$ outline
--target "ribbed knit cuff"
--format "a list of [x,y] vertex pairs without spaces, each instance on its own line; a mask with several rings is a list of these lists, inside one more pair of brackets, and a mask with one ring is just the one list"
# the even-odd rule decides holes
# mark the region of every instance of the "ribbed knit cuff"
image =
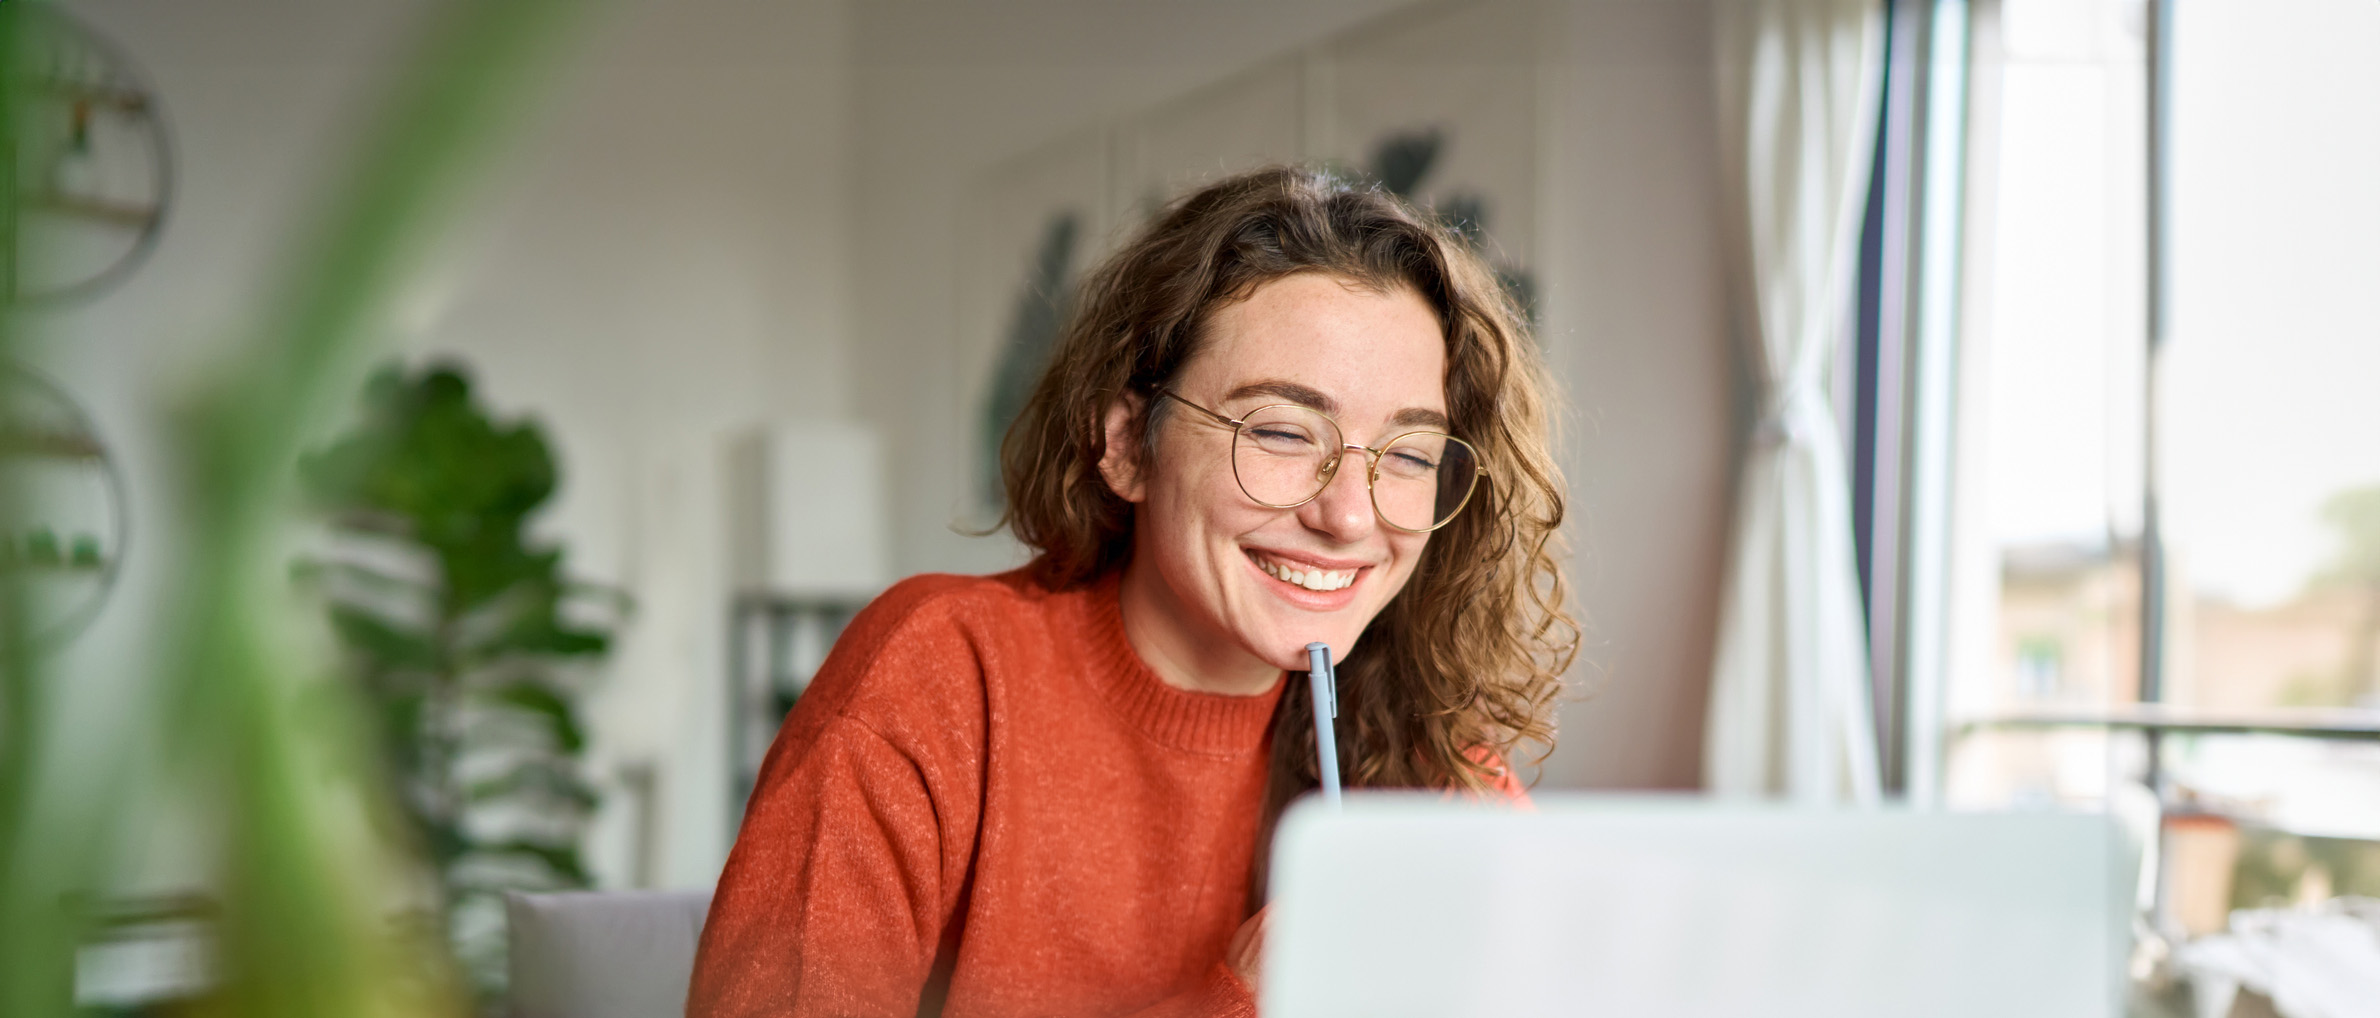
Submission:
[[1133,1013],[1127,1018],[1256,1018],[1257,1011],[1254,997],[1249,987],[1234,974],[1225,963],[1218,961],[1196,988]]
[[1207,1009],[1201,1013],[1213,1018],[1256,1018],[1257,1008],[1253,991],[1226,963],[1218,962],[1210,975],[1209,983],[1211,987]]

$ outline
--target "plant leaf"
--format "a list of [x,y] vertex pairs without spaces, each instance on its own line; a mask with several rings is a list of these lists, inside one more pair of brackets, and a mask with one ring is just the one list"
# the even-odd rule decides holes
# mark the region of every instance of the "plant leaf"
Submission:
[[480,695],[483,702],[509,707],[545,720],[558,748],[566,754],[576,754],[584,745],[584,734],[577,721],[573,707],[548,685],[534,681],[514,681],[483,691]]
[[582,864],[575,843],[543,840],[524,837],[517,837],[474,845],[471,850],[473,855],[527,857],[541,862],[571,886],[587,886],[591,881]]
[[464,796],[475,804],[492,803],[524,795],[535,794],[561,800],[583,811],[591,811],[600,803],[600,797],[593,787],[579,778],[575,772],[557,760],[533,760],[521,763],[501,774],[474,782],[465,789]]
[[438,667],[440,655],[434,642],[425,635],[409,631],[377,615],[352,605],[334,604],[330,610],[332,624],[340,639],[383,667],[434,670]]

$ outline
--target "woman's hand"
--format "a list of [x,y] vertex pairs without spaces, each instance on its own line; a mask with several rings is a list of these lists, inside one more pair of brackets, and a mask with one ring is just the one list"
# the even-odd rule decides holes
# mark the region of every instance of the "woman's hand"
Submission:
[[1249,918],[1240,926],[1227,946],[1224,960],[1230,968],[1249,988],[1252,995],[1256,993],[1259,987],[1264,929],[1269,917],[1269,905]]

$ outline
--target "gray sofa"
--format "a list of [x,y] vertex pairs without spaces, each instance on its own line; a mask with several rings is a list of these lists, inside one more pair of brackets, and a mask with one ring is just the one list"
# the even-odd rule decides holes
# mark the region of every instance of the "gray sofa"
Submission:
[[512,1018],[673,1018],[682,1014],[696,946],[712,895],[706,891],[586,892],[546,894],[508,893],[506,899],[510,952],[510,998]]

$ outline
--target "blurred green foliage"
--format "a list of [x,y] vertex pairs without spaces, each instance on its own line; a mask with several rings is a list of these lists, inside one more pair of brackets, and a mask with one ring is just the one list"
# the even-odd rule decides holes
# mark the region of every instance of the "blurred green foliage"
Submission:
[[2232,887],[2231,908],[2238,909],[2289,907],[2309,896],[2317,900],[2347,895],[2380,897],[2380,842],[2361,839],[2306,835],[2249,825],[2242,825],[2240,853]]
[[[461,1014],[467,1005],[436,936],[406,922],[420,863],[379,832],[401,822],[389,796],[369,713],[323,658],[319,619],[293,591],[286,564],[297,521],[297,455],[363,374],[394,298],[551,64],[548,60],[589,5],[560,0],[434,0],[422,7],[419,44],[403,51],[380,109],[360,121],[349,160],[328,168],[326,196],[240,330],[235,352],[177,408],[152,505],[171,506],[181,541],[151,567],[162,580],[162,623],[149,634],[158,668],[137,685],[137,699],[102,712],[61,710],[62,675],[33,657],[21,636],[27,586],[0,580],[0,1016],[28,1018],[69,1014],[76,947],[92,921],[75,903],[108,895],[113,847],[144,820],[132,817],[128,763],[152,751],[163,757],[157,782],[220,830],[220,842],[190,849],[218,862],[209,893],[219,905],[214,990],[196,1012],[256,1018],[370,1018]],[[26,0],[0,0],[0,271],[13,271],[20,252],[15,232],[17,131],[32,62],[14,33]],[[0,357],[18,350],[28,318],[0,308]],[[16,532],[11,493],[0,489],[0,533]]]
[[2330,702],[2380,709],[2380,484],[2340,491],[2326,500],[2321,511],[2324,520],[2339,537],[2340,544],[2333,562],[2318,581],[2341,584],[2362,591],[2362,616],[2350,636],[2348,653],[2337,679],[2338,690]]
[[2326,574],[2332,579],[2380,584],[2380,485],[2370,485],[2337,492],[2325,500],[2321,512],[2324,522],[2333,528],[2340,540],[2338,551]]
[[421,847],[446,889],[442,922],[474,983],[488,996],[502,987],[501,891],[583,888],[590,883],[577,846],[597,797],[577,765],[586,740],[574,704],[576,684],[564,661],[604,654],[608,635],[567,617],[574,601],[596,609],[614,598],[566,580],[561,548],[541,545],[528,533],[531,519],[557,489],[558,472],[547,442],[533,422],[497,422],[476,399],[461,368],[440,364],[413,374],[392,363],[366,384],[360,421],[349,433],[300,462],[303,489],[339,535],[336,550],[302,560],[299,573],[325,595],[329,616],[374,713],[408,830],[397,832]]

